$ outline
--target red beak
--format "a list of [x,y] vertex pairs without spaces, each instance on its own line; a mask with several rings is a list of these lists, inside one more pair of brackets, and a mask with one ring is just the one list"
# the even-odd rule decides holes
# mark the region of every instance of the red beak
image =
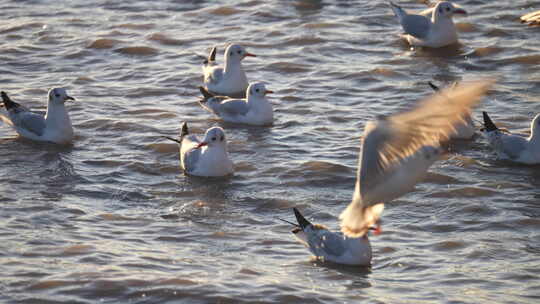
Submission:
[[265,92],[265,96],[266,94],[270,94],[274,93],[274,91],[268,90],[266,90]]
[[202,146],[206,146],[209,144],[205,142],[202,142],[198,144],[195,148],[196,149],[198,149],[202,147]]
[[467,13],[464,9],[458,8],[457,8],[452,12],[455,14],[460,14],[467,15]]
[[245,56],[254,57],[258,57],[254,54],[250,53],[245,53]]

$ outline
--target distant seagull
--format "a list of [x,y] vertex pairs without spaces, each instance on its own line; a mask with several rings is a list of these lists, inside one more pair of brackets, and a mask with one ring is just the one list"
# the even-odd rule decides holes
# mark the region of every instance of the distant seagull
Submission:
[[[473,138],[476,130],[470,111],[463,116],[463,122],[455,125],[455,133],[451,134],[450,139],[464,140],[468,140]],[[435,91],[440,91],[439,87],[432,83],[433,82],[428,82],[429,86]],[[458,85],[455,82],[452,86]]]
[[60,144],[67,144],[71,142],[73,138],[73,130],[70,118],[64,104],[68,100],[76,100],[72,97],[68,96],[65,88],[54,88],[49,91],[48,96],[48,104],[45,116],[32,112],[27,108],[11,100],[5,92],[1,91],[1,96],[5,109],[4,113],[0,113],[0,117],[5,123],[9,125],[21,136],[33,140],[50,142]]
[[524,164],[540,164],[540,114],[536,115],[531,124],[531,132],[530,136],[520,135],[505,133],[495,125],[486,112],[483,112],[484,126],[484,134],[489,144],[496,153],[500,159],[502,159]]
[[455,130],[455,125],[463,122],[464,115],[469,112],[471,107],[477,103],[494,81],[480,81],[469,84],[459,84],[454,88],[446,89],[432,96],[424,101],[416,108],[407,112],[386,117],[381,117],[375,121],[368,122],[365,126],[357,174],[357,180],[352,201],[340,216],[342,233],[350,237],[357,237],[364,236],[370,227],[379,225],[379,218],[384,208],[384,203],[391,201],[412,190],[417,183],[425,178],[428,169],[439,157],[442,151],[440,142],[448,139]]
[[540,25],[540,10],[530,13],[526,14],[520,17],[521,22],[530,25]]
[[372,258],[372,249],[367,234],[361,237],[351,238],[343,235],[342,233],[329,231],[325,226],[318,224],[313,224],[303,217],[301,213],[295,208],[293,208],[298,224],[285,221],[297,227],[291,231],[298,239],[301,243],[305,245],[314,256],[319,260],[325,262],[327,261],[335,263],[350,265],[370,266]]
[[273,111],[271,103],[266,99],[266,95],[274,92],[265,88],[265,84],[261,82],[251,83],[248,88],[245,99],[233,99],[223,96],[217,96],[209,92],[202,87],[199,88],[203,96],[199,103],[204,108],[227,122],[255,125],[269,125],[273,123]]
[[229,157],[227,149],[227,144],[225,134],[222,128],[218,127],[208,128],[202,141],[198,139],[196,135],[190,135],[186,121],[181,126],[181,132],[178,140],[170,137],[164,137],[179,144],[180,160],[180,164],[185,173],[189,175],[208,177],[214,177],[225,176],[233,173],[233,164]]
[[204,81],[204,87],[206,89],[214,94],[232,97],[244,97],[248,84],[247,78],[240,62],[247,56],[257,57],[255,55],[247,52],[244,47],[236,44],[231,44],[226,49],[224,55],[224,66],[222,67],[218,66],[215,60],[217,48],[213,48],[208,58],[204,63],[203,67]]
[[395,3],[390,2],[391,7],[395,14],[398,18],[401,25],[406,34],[405,37],[410,45],[437,48],[457,43],[458,39],[456,29],[452,19],[454,14],[466,14],[466,11],[456,5],[446,1],[441,1],[428,11],[432,11],[431,18],[421,14],[409,14]]

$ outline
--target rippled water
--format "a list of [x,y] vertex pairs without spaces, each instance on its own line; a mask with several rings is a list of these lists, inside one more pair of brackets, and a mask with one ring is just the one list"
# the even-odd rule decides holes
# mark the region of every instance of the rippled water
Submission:
[[[459,1],[471,15],[457,19],[462,47],[437,51],[411,50],[397,35],[401,32],[385,1],[194,1],[75,1],[5,0],[2,5],[0,69],[2,87],[14,100],[44,111],[47,88],[63,84],[78,101],[68,105],[76,133],[74,146],[64,147],[15,139],[12,131],[1,125],[0,216],[0,302],[13,303],[286,303],[329,303],[366,301],[372,303],[534,303],[540,298],[540,169],[495,161],[483,139],[456,144],[452,155],[433,166],[430,175],[415,191],[386,206],[383,235],[371,238],[375,256],[371,269],[314,263],[278,217],[292,219],[291,207],[297,206],[313,220],[338,229],[337,217],[352,196],[361,130],[368,119],[410,107],[418,99],[430,93],[427,81],[439,83],[497,75],[500,80],[482,105],[502,127],[527,132],[530,120],[540,111],[540,38],[540,28],[519,24],[518,16],[536,9],[532,1],[518,0],[508,7],[505,1]],[[240,42],[259,57],[245,59],[244,66],[250,80],[265,80],[272,91],[276,120],[273,127],[247,127],[222,124],[197,105],[198,87],[201,82],[200,59],[216,44],[221,52],[228,42]],[[176,136],[181,121],[187,121],[197,134],[216,124],[225,128],[236,172],[232,178],[211,180],[187,177],[179,171],[177,147],[159,136]],[[422,3],[400,2],[408,9],[424,9]]]

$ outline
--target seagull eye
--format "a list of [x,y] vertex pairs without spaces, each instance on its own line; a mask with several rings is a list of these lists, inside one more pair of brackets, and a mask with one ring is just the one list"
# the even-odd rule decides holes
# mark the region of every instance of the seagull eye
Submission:
[[216,140],[216,137],[212,137],[211,140],[214,141]]
[[231,50],[230,55],[232,56],[234,54]]
[[59,98],[60,96],[60,94],[56,93],[55,96]]
[[448,7],[447,6],[446,11],[450,11],[450,8]]
[[256,92],[259,92],[259,89],[256,89]]
[[439,13],[443,14],[441,13],[443,13],[443,9],[441,8],[439,8]]
[[240,50],[236,53],[241,54],[243,52]]

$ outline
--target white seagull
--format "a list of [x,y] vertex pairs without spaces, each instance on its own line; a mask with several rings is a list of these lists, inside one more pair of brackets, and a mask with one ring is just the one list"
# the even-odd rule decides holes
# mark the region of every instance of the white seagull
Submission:
[[424,178],[428,169],[439,157],[441,152],[440,142],[448,139],[455,130],[455,125],[463,121],[464,114],[468,112],[473,105],[477,103],[494,81],[480,81],[468,85],[459,84],[454,88],[446,89],[425,100],[416,108],[410,111],[386,117],[381,117],[375,121],[368,122],[365,126],[357,174],[357,180],[352,201],[340,216],[342,233],[350,237],[359,237],[365,235],[369,228],[373,226],[379,226],[379,218],[384,208],[384,203],[391,201],[412,190],[416,184]]
[[266,95],[274,92],[265,88],[265,84],[261,82],[251,83],[247,89],[246,99],[233,99],[223,96],[217,96],[209,92],[202,87],[199,88],[204,98],[199,101],[201,106],[222,119],[227,122],[255,125],[269,125],[273,123],[273,111],[271,103],[266,99]]
[[404,36],[410,45],[437,48],[457,43],[458,38],[455,26],[452,19],[454,14],[466,14],[466,11],[460,7],[447,1],[440,1],[431,10],[431,18],[421,14],[409,14],[394,2],[389,2],[394,13],[398,18],[401,25],[406,34]]
[[521,22],[532,26],[533,25],[540,25],[540,9],[539,11],[535,11],[524,15],[520,17]]
[[248,86],[247,78],[240,62],[247,56],[256,57],[256,55],[247,52],[244,47],[236,44],[231,44],[226,49],[224,55],[224,66],[222,67],[218,66],[215,60],[216,52],[216,47],[213,48],[207,60],[205,60],[203,67],[204,85],[207,90],[215,94],[233,97],[245,97],[245,93]]
[[484,126],[484,134],[489,144],[496,153],[498,157],[502,159],[524,164],[540,164],[540,114],[536,115],[531,124],[531,132],[530,136],[505,133],[494,124],[486,112],[483,112]]
[[48,96],[48,104],[45,116],[32,112],[27,108],[11,100],[5,92],[1,91],[1,96],[6,111],[0,114],[0,118],[7,124],[11,126],[20,136],[33,140],[40,141],[45,141],[60,144],[67,144],[71,142],[73,138],[73,130],[70,118],[64,104],[68,100],[76,100],[72,97],[68,96],[65,88],[54,88],[49,91]]
[[197,136],[189,134],[187,123],[185,121],[181,126],[181,132],[178,140],[170,137],[164,137],[179,144],[180,160],[180,164],[185,173],[189,175],[208,177],[217,177],[229,175],[233,173],[233,164],[229,156],[227,149],[227,144],[225,134],[222,128],[218,127],[208,128],[202,141],[197,138]]
[[[463,122],[455,124],[455,131],[450,137],[451,140],[469,140],[473,138],[476,133],[476,129],[473,120],[471,116],[471,111],[465,114],[463,118]],[[440,88],[431,82],[428,82],[429,86],[435,91],[440,91]],[[458,82],[456,82],[451,86],[456,86]]]
[[293,208],[298,224],[282,220],[297,227],[291,231],[300,242],[305,245],[314,256],[319,260],[323,262],[329,261],[335,263],[350,265],[370,266],[372,258],[372,249],[367,234],[363,236],[351,238],[344,235],[342,233],[329,231],[325,226],[318,224],[313,224],[303,217],[301,213],[295,208]]

